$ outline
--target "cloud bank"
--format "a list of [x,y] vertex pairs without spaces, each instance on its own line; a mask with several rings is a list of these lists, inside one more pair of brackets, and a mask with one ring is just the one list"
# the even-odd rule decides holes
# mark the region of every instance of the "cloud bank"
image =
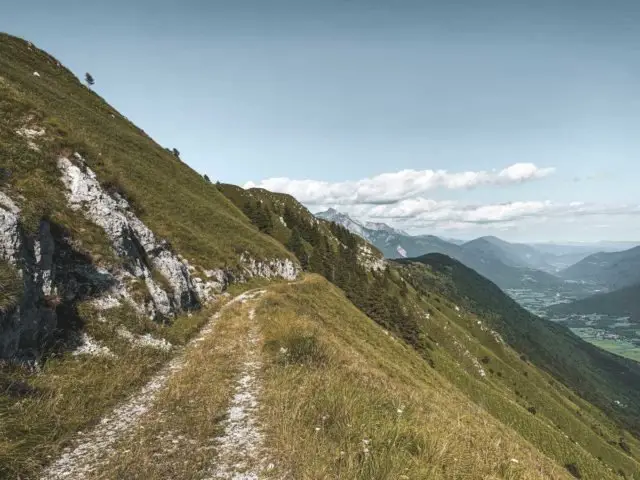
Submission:
[[433,227],[455,229],[484,225],[507,226],[527,220],[540,221],[551,219],[573,219],[585,217],[633,215],[640,216],[640,204],[603,205],[583,202],[557,203],[549,201],[519,201],[504,203],[477,205],[448,201],[440,201],[419,197],[401,201],[393,205],[360,206],[350,209],[354,215],[395,224],[403,228],[416,229]]
[[258,187],[277,192],[290,194],[303,203],[310,205],[319,205],[394,204],[438,188],[451,189],[469,189],[481,186],[518,184],[546,177],[554,172],[554,168],[540,168],[532,163],[516,163],[498,171],[472,171],[452,173],[445,170],[403,170],[391,173],[386,173],[356,181],[336,182],[329,182],[310,180],[297,180],[286,178],[269,178],[258,183],[248,182],[243,187],[248,188]]
[[555,202],[548,200],[536,200],[475,204],[467,201],[437,200],[427,197],[428,192],[438,189],[449,190],[471,189],[479,187],[499,187],[539,180],[554,173],[554,168],[543,168],[531,163],[516,163],[500,170],[482,171],[450,172],[445,170],[405,170],[383,174],[355,181],[335,182],[281,178],[269,178],[258,183],[246,182],[245,188],[259,187],[278,192],[290,194],[315,212],[332,207],[362,220],[387,223],[404,230],[434,233],[449,231],[525,230],[539,236],[544,222],[548,223],[548,231],[553,236],[560,234],[558,229],[573,235],[578,227],[590,232],[593,228],[608,228],[611,221],[624,231],[627,225],[640,225],[640,204],[603,204],[579,202]]

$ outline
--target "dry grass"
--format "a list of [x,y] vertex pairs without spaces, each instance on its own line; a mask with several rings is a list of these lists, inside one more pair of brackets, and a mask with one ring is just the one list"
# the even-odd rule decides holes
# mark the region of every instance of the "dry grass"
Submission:
[[116,357],[74,356],[68,354],[50,357],[39,374],[30,374],[23,369],[5,365],[0,367],[0,478],[35,478],[42,466],[60,454],[78,432],[89,428],[105,414],[143,385],[175,352],[167,352],[149,348],[134,347],[115,333],[120,324],[137,333],[151,333],[155,336],[169,339],[175,346],[184,345],[219,306],[214,305],[193,315],[181,315],[172,326],[163,327],[137,315],[124,306],[101,314],[107,321],[97,320],[97,314],[84,305],[84,312],[87,319],[86,330],[94,338],[109,348]]
[[7,310],[16,305],[20,298],[22,291],[20,279],[15,269],[5,261],[0,260],[0,311]]
[[318,277],[312,277],[302,284],[277,288],[265,298],[258,313],[265,335],[267,364],[264,380],[264,423],[267,427],[268,446],[278,459],[273,478],[309,479],[468,478],[498,479],[571,478],[565,470],[543,455],[524,439],[469,400],[433,370],[412,350],[388,335],[346,301],[340,292]]
[[22,387],[22,392],[15,395],[7,394],[0,396],[0,466],[0,478],[34,478],[45,463],[57,456],[76,433],[89,427],[99,419],[102,414],[115,406],[144,383],[167,359],[166,353],[148,349],[113,349],[118,358],[65,356],[47,361],[41,374],[29,376],[27,381],[22,380],[25,375],[6,366],[1,373],[5,384],[11,382]]

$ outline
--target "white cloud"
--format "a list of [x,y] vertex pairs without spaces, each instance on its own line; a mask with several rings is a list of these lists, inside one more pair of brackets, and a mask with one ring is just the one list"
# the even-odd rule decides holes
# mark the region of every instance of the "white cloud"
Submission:
[[358,217],[369,220],[387,222],[399,228],[410,229],[432,228],[457,230],[485,225],[500,229],[513,227],[523,222],[539,222],[551,219],[560,219],[569,222],[586,217],[636,216],[640,214],[640,205],[634,204],[604,205],[580,202],[556,203],[549,201],[519,201],[504,203],[478,205],[447,201],[438,201],[421,197],[401,201],[391,205],[364,205],[346,206],[344,210]]
[[356,181],[336,182],[327,182],[311,180],[297,180],[286,178],[269,178],[258,183],[246,182],[245,188],[258,187],[277,192],[290,194],[303,203],[310,205],[318,205],[393,204],[437,188],[454,189],[467,189],[485,185],[504,185],[524,182],[546,177],[554,172],[554,168],[540,168],[531,163],[517,163],[498,171],[472,171],[453,173],[442,170],[404,170],[390,173],[386,173]]

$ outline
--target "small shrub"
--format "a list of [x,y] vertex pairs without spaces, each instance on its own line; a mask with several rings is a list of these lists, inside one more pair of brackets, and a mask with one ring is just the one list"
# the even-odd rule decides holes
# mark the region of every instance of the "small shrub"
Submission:
[[488,364],[490,362],[490,358],[487,356],[485,356],[481,358],[481,362],[484,364]]
[[537,412],[536,408],[533,406],[531,406],[527,408],[527,411],[532,414],[535,415]]
[[574,463],[569,463],[565,465],[565,467],[569,473],[571,473],[575,478],[582,479],[582,475],[581,474],[578,466]]
[[624,451],[629,454],[631,454],[631,450],[628,444],[625,439],[621,437],[618,443],[619,447]]
[[298,331],[291,331],[286,334],[280,339],[269,342],[265,347],[273,351],[278,355],[278,362],[285,365],[296,364],[312,366],[322,366],[327,362],[328,358],[324,345],[320,342],[315,333],[302,332]]

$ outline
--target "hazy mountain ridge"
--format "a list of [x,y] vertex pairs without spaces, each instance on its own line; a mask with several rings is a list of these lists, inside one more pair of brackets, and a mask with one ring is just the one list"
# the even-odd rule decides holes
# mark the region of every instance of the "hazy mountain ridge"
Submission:
[[640,283],[640,245],[627,250],[616,252],[603,252],[594,254],[587,257],[575,264],[561,271],[559,274],[564,279],[581,282],[589,282],[607,289],[613,290]]
[[362,223],[346,214],[331,209],[315,214],[320,218],[336,222],[375,245],[387,258],[411,258],[430,253],[440,253],[456,259],[474,269],[497,284],[503,289],[524,288],[533,288],[542,290],[556,288],[575,290],[580,287],[570,285],[548,272],[557,270],[546,260],[557,256],[539,252],[532,246],[507,242],[496,237],[481,237],[467,242],[453,243],[433,235],[408,235],[388,226],[384,229],[370,230]]

